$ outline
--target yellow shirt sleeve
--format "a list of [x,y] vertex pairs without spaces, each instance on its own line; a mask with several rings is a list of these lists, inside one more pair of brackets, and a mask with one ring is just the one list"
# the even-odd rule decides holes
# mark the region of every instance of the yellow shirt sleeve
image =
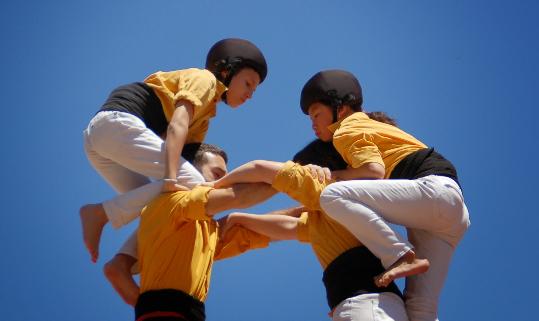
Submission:
[[305,213],[302,213],[299,219],[297,227],[297,231],[298,241],[306,243],[310,243],[309,222],[309,213],[307,212],[303,212]]
[[226,234],[225,239],[220,239],[217,245],[214,260],[219,260],[239,255],[249,250],[267,247],[270,242],[270,238],[266,236],[259,234],[241,226],[233,226]]
[[384,166],[384,163],[378,147],[373,141],[371,135],[364,133],[354,135],[342,135],[336,134],[333,139],[334,145],[337,150],[343,157],[347,164],[354,168],[358,168],[367,163],[378,163]]
[[330,181],[321,182],[317,179],[315,179],[311,176],[311,172],[305,167],[288,160],[283,166],[276,176],[271,186],[277,190],[277,191],[285,193],[293,199],[312,210],[320,210],[320,204],[319,200],[322,190],[332,182]]
[[385,167],[382,154],[368,125],[362,125],[370,119],[362,113],[357,113],[343,120],[340,124],[339,128],[334,132],[333,141],[334,146],[348,164],[354,168],[358,168],[367,163],[378,163]]
[[202,69],[191,68],[193,69],[179,70],[167,72],[159,71],[147,77],[144,82],[154,89],[165,101],[170,102],[171,107],[174,108],[179,100],[187,100],[196,107],[201,107],[208,104],[214,98],[216,91],[216,79],[209,71]]
[[208,201],[208,196],[209,192],[213,188],[204,186],[198,186],[190,191],[183,191],[172,193],[166,197],[166,202],[162,206],[160,210],[169,212],[175,222],[195,220],[210,220],[211,218],[206,213],[206,205]]

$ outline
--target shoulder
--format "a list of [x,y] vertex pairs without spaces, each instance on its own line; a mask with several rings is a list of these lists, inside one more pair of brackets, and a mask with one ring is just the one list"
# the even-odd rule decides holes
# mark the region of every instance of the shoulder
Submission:
[[193,68],[189,68],[191,69],[185,69],[181,71],[182,76],[186,79],[198,80],[196,81],[201,82],[212,84],[214,87],[217,81],[217,80],[214,74],[209,71],[205,69]]

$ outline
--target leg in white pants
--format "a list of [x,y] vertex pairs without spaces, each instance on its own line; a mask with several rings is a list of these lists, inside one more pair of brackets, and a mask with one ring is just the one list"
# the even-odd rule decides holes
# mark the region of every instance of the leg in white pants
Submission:
[[[394,236],[390,233],[391,229],[382,223],[384,219],[390,222],[408,227],[410,232],[409,239],[414,246],[418,257],[428,259],[431,265],[428,272],[420,276],[415,276],[408,279],[406,291],[407,307],[411,320],[436,320],[437,303],[447,272],[452,253],[469,225],[468,212],[464,203],[461,191],[457,184],[450,178],[438,176],[429,176],[415,180],[360,180],[339,182],[329,185],[321,194],[321,205],[326,213],[346,227],[378,257],[386,264],[391,261],[389,255],[398,251],[392,249],[398,236]],[[394,256],[393,261],[399,258]]]
[[408,319],[402,299],[395,294],[385,292],[387,293],[376,293],[364,294],[343,300],[334,310],[332,320],[335,321],[407,321]]
[[[137,117],[127,113],[112,111],[104,111],[98,113],[90,122],[88,127],[84,132],[84,147],[90,163],[113,188],[121,194],[146,184],[150,183],[151,179],[163,179],[165,159],[164,141],[153,132]],[[137,217],[145,204],[160,193],[161,184],[153,184],[135,193],[128,194],[114,198],[103,203],[106,214],[113,227],[118,228],[130,222]],[[204,181],[202,175],[188,162],[181,158],[179,166],[178,179],[181,185],[192,187]]]

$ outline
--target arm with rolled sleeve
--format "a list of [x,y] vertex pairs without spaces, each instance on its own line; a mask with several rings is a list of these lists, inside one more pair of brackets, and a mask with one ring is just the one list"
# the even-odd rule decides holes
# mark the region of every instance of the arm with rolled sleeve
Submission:
[[227,232],[217,245],[216,251],[214,256],[215,260],[219,260],[228,258],[242,254],[250,250],[264,248],[268,246],[271,240],[268,236],[260,234],[241,226],[232,226]]
[[384,177],[385,173],[385,166],[380,151],[371,134],[363,132],[354,134],[346,131],[346,127],[338,130],[334,135],[333,142],[335,147],[349,166],[348,169],[335,172],[335,179],[340,180],[363,179],[379,179]]
[[272,185],[277,191],[282,192],[303,205],[307,208],[313,210],[319,210],[320,206],[319,197],[324,188],[332,182],[325,180],[321,182],[316,178],[313,177],[311,171],[306,167],[290,161],[287,161],[282,167],[277,174]]

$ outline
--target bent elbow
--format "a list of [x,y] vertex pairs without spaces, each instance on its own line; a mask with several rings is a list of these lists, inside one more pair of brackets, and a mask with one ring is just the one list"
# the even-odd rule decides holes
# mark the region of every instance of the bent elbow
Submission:
[[370,163],[366,166],[368,166],[369,175],[371,179],[383,179],[385,176],[385,168],[383,165],[376,163]]

